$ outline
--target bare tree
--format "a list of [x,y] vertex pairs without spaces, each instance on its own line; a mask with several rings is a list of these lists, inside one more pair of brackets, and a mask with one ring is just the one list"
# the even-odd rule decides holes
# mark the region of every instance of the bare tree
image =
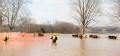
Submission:
[[19,20],[22,15],[22,9],[23,9],[25,2],[26,4],[25,0],[2,0],[2,7],[3,13],[3,17],[2,17],[4,21],[8,26],[10,31],[12,31],[16,24],[18,23],[17,20]]
[[120,5],[119,7],[120,3],[120,0],[116,0],[116,2],[115,6],[117,9],[118,14],[120,17]]
[[[107,11],[107,16],[109,16],[112,24],[114,26],[118,26],[118,25],[120,22],[120,5],[119,7],[120,3],[120,0],[110,0],[110,3],[111,1],[113,6],[109,9],[108,13]],[[111,9],[111,10],[110,11],[110,9]]]
[[114,13],[110,14],[110,16],[112,16],[118,20],[119,22],[120,20],[120,5],[119,7],[120,3],[119,5],[120,1],[120,0],[113,0],[114,4],[114,9],[113,7]]
[[0,11],[0,33],[3,29],[2,24],[2,13]]
[[86,29],[90,23],[94,20],[97,12],[97,0],[73,0],[75,1],[72,0],[72,4],[74,5],[72,5],[74,10],[76,14],[74,15],[75,17],[74,18],[78,21],[80,28],[80,33],[78,34],[83,36],[86,30]]
[[0,0],[0,31],[2,31],[2,0]]

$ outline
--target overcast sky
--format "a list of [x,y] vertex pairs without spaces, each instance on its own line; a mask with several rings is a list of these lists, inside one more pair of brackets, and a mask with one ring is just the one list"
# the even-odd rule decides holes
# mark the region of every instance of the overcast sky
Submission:
[[[70,0],[32,0],[32,3],[30,7],[31,15],[31,17],[35,19],[36,22],[40,24],[41,23],[54,23],[56,21],[65,21],[77,24],[77,22],[73,19],[71,19],[71,16],[70,11],[71,13],[70,4]],[[98,20],[95,21],[98,21],[93,23],[90,25],[98,24],[96,25],[102,26],[106,26],[107,25],[108,26],[111,21],[110,21],[108,16],[106,14],[108,13],[105,13],[106,11],[109,12],[113,11],[110,9],[113,5],[112,6],[113,3],[109,0],[101,0],[101,5],[100,6],[102,11],[100,12],[104,13],[96,19]]]

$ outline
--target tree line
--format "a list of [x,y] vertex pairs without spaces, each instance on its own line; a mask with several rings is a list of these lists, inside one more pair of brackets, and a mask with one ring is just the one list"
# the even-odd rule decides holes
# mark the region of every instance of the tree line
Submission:
[[[78,32],[79,28],[78,26],[71,23],[65,22],[57,22],[54,24],[42,24],[28,23],[29,24],[25,23],[27,24],[23,23],[22,22],[21,27],[20,25],[15,27],[13,30],[13,31],[18,32],[27,32],[32,33],[36,32],[49,33],[69,33]],[[7,26],[6,29],[3,30],[7,31],[8,30]]]

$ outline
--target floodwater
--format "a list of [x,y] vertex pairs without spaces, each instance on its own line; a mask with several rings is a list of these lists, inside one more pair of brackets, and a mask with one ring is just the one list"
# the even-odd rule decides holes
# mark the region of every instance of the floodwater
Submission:
[[106,37],[108,36],[101,36],[101,38],[96,39],[90,38],[86,38],[82,39],[82,40],[78,38],[74,38],[69,34],[65,34],[63,35],[59,35],[58,37],[58,41],[56,43],[52,43],[50,39],[49,40],[50,36],[43,37],[39,37],[23,38],[13,38],[12,40],[12,37],[9,41],[5,42],[1,40],[0,41],[0,56],[120,56],[120,41],[119,36],[117,40],[111,40]]

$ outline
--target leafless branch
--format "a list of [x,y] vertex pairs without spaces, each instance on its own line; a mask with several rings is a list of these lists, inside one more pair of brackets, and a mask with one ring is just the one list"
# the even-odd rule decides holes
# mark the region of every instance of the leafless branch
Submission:
[[85,31],[85,30],[89,24],[90,24],[93,19],[94,21],[97,11],[97,0],[76,0],[72,1],[73,3],[73,8],[76,10],[74,10],[76,14],[77,15],[79,16],[74,18],[77,18],[77,22],[79,19],[80,24],[79,22],[80,26],[80,32],[83,36]]

